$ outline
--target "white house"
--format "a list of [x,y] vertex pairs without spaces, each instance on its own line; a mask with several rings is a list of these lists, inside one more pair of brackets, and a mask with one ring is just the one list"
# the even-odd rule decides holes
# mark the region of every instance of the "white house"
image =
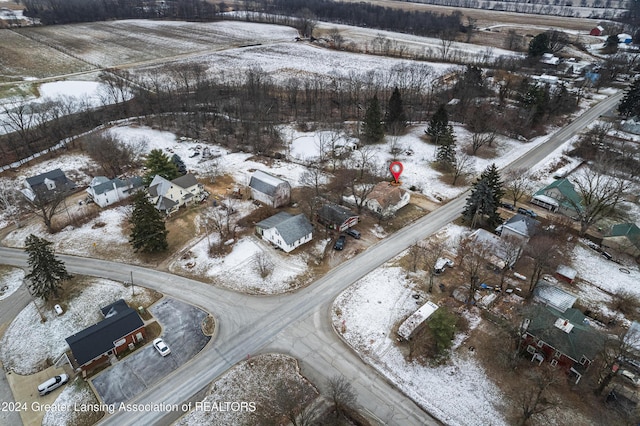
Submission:
[[311,241],[312,237],[313,227],[304,214],[300,214],[295,216],[285,212],[281,212],[256,224],[256,233],[266,240],[288,253],[304,243]]
[[410,193],[396,185],[393,185],[389,182],[385,181],[377,184],[368,196],[365,205],[367,209],[386,218],[392,216],[401,208],[407,205],[410,200]]
[[98,205],[103,208],[107,206],[121,201],[127,198],[138,188],[142,187],[142,179],[137,177],[121,179],[117,178],[113,179],[109,179],[104,176],[96,176],[91,182],[86,191],[94,202]]
[[203,200],[207,195],[203,185],[198,183],[194,175],[190,174],[186,174],[170,181],[160,176],[156,175],[149,186],[148,191],[149,199],[159,211],[163,212],[168,215],[176,211],[182,206],[192,204]]
[[249,184],[251,192],[251,196],[253,199],[275,208],[286,205],[290,202],[290,198],[291,188],[290,184],[286,181],[261,171],[256,171],[251,177]]
[[535,233],[538,226],[539,226],[540,222],[527,216],[520,214],[516,214],[496,229],[502,238],[514,237],[525,242],[529,240]]

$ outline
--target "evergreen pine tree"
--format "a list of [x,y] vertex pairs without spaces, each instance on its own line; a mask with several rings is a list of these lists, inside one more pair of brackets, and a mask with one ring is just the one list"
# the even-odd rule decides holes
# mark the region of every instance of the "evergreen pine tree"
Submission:
[[440,143],[440,139],[448,130],[449,125],[448,122],[448,115],[446,110],[445,105],[441,104],[436,111],[430,120],[429,125],[425,133],[430,136],[433,143],[439,145]]
[[407,124],[407,119],[404,110],[403,103],[400,92],[397,86],[396,86],[389,100],[388,108],[385,117],[385,125],[387,131],[395,135],[400,134]]
[[445,132],[441,135],[440,140],[440,144],[437,150],[436,156],[436,160],[440,165],[443,169],[450,170],[455,166],[456,159],[455,158],[455,137],[452,126],[448,125]]
[[71,278],[71,276],[67,271],[64,263],[56,258],[51,247],[51,242],[31,234],[25,239],[25,250],[28,254],[28,264],[32,271],[24,277],[29,281],[28,285],[32,295],[42,298],[46,301],[53,294],[56,298],[58,295],[58,291],[62,286],[63,281]]
[[134,206],[130,222],[133,226],[129,241],[132,245],[135,252],[141,251],[148,253],[153,253],[165,250],[168,246],[167,239],[167,232],[164,220],[160,212],[152,205],[143,192],[139,192],[135,195],[134,202]]
[[180,175],[184,175],[188,172],[186,166],[181,158],[181,157],[176,154],[174,154],[171,158],[172,163],[175,165]]
[[550,45],[550,38],[548,33],[544,32],[537,35],[530,41],[528,52],[530,57],[539,57],[546,53],[551,52]]
[[172,180],[180,176],[178,169],[168,156],[160,149],[154,149],[148,154],[145,164],[147,170],[144,176],[144,182],[147,186],[157,174],[169,180]]
[[472,227],[476,227],[479,219],[486,217],[488,226],[493,227],[501,224],[501,219],[497,210],[500,202],[504,194],[503,183],[497,168],[495,164],[491,164],[483,172],[478,180],[473,184],[471,192],[466,201],[466,205],[463,211],[463,217]]
[[382,121],[382,117],[379,102],[376,94],[370,101],[369,101],[363,122],[362,137],[363,141],[367,144],[376,143],[380,142],[384,136],[384,129]]
[[636,78],[625,94],[618,107],[618,111],[623,115],[627,117],[640,115],[640,78]]

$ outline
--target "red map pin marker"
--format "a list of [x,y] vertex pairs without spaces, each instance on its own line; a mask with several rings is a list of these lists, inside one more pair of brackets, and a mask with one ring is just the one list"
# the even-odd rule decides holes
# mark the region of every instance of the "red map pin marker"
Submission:
[[390,165],[389,169],[391,173],[395,180],[395,183],[398,184],[399,182],[399,178],[400,176],[403,171],[403,167],[402,163],[398,161],[393,161]]

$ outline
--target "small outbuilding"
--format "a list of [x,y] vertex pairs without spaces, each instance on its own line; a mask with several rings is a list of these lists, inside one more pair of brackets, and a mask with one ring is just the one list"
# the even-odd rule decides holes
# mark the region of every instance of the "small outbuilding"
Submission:
[[601,26],[599,25],[591,29],[589,35],[594,36],[602,36],[604,33],[604,28]]
[[313,227],[307,218],[304,214],[294,215],[284,212],[280,212],[256,224],[256,233],[261,236],[264,240],[268,241],[284,251],[288,253],[296,248],[312,239]]
[[291,191],[291,185],[286,181],[262,171],[256,171],[250,178],[249,186],[251,193],[251,197],[255,200],[267,205],[275,208],[284,206],[290,203]]
[[557,278],[570,284],[574,284],[573,283],[577,275],[577,271],[569,266],[563,265],[559,265],[556,270],[556,274]]

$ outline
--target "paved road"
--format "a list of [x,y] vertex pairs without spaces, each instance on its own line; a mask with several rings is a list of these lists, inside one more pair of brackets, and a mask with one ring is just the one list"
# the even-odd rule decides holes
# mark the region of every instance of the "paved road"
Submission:
[[[208,385],[214,379],[248,355],[264,351],[268,348],[287,349],[292,355],[302,357],[303,367],[315,381],[338,374],[351,378],[360,394],[359,403],[366,410],[386,424],[421,425],[437,423],[362,362],[340,342],[331,329],[328,311],[331,303],[339,293],[365,275],[419,240],[431,235],[459,216],[465,201],[466,193],[337,267],[308,287],[293,294],[269,297],[246,296],[199,282],[157,271],[105,261],[67,256],[60,256],[71,272],[126,281],[130,270],[134,272],[134,281],[140,285],[152,288],[200,307],[217,315],[219,328],[216,341],[183,367],[177,370],[155,386],[146,390],[129,402],[137,404],[152,403],[179,404]],[[573,123],[550,139],[547,145],[538,147],[515,161],[509,168],[530,168],[541,160],[569,137],[592,121],[603,112],[617,104],[622,95],[616,95],[606,100],[580,117]],[[168,424],[170,419],[161,412],[119,412],[100,422],[107,425]],[[0,263],[24,266],[26,257],[22,251],[0,247]]]

